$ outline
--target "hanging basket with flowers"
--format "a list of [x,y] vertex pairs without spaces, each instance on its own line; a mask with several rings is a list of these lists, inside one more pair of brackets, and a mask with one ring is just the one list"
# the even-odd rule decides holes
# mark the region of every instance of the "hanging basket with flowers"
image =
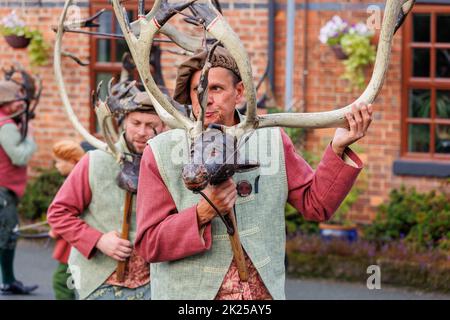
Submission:
[[323,44],[327,44],[333,51],[338,59],[342,60],[345,67],[345,72],[342,78],[349,80],[352,85],[359,88],[363,88],[365,84],[364,68],[375,61],[376,53],[375,46],[371,43],[374,33],[363,23],[359,23],[352,25],[338,16],[335,16],[323,26],[320,31],[319,39]]
[[30,60],[30,64],[33,66],[39,66],[46,65],[48,61],[50,47],[44,40],[42,33],[38,30],[33,30],[27,27],[24,21],[18,17],[14,10],[10,14],[6,16],[1,20],[0,27],[0,34],[4,36],[5,40],[11,47],[15,49],[28,48],[28,53]]

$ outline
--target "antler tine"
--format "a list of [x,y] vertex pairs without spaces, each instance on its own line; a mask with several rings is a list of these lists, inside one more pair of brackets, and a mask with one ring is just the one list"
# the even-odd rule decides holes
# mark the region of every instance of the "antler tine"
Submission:
[[[184,34],[180,33],[176,28],[170,25],[166,24],[161,24],[159,32],[160,32],[168,37],[175,43],[182,48],[188,51],[193,52],[201,46],[202,39],[199,37],[191,36]],[[149,21],[153,20],[160,9],[163,1],[167,3],[167,0],[156,0],[153,6],[151,11],[145,16],[145,20]],[[140,32],[140,19],[139,19],[131,23],[131,28],[136,36],[139,36]]]
[[404,4],[402,6],[402,12],[401,12],[396,25],[394,33],[394,35],[401,26],[409,13],[412,9],[416,1],[417,0],[403,0],[404,2]]
[[123,160],[123,154],[115,147],[114,141],[118,139],[117,131],[116,133],[112,122],[112,114],[106,102],[99,99],[97,104],[95,107],[96,116],[107,145],[116,159],[117,163]]
[[108,82],[107,89],[108,96],[111,96],[112,94],[112,84],[114,80],[114,76],[113,78],[112,76]]
[[36,78],[37,80],[37,88],[38,88],[37,92],[34,97],[34,101],[33,105],[31,109],[31,113],[35,113],[34,112],[40,100],[41,95],[43,88],[42,84],[42,80],[40,76],[38,74]]
[[[124,35],[140,76],[143,82],[144,87],[150,98],[158,114],[165,123],[170,123],[170,126],[174,125],[178,128],[183,128],[189,131],[194,127],[194,123],[189,119],[181,114],[169,101],[165,95],[161,91],[156,84],[150,72],[150,56],[151,48],[154,36],[160,29],[161,26],[155,16],[150,22],[145,19],[139,19],[140,29],[139,38],[127,27],[123,11],[121,6],[118,0],[112,0],[114,12]],[[156,11],[155,6],[161,8],[161,1],[157,1],[150,14],[158,14],[163,21],[166,17],[161,11]],[[173,16],[177,12],[166,12],[166,14]],[[170,116],[175,119],[170,119]]]
[[79,58],[73,54],[69,52],[65,51],[63,51],[62,54],[63,56],[68,57],[75,61],[75,62],[81,66],[87,66],[91,63],[88,62],[85,62],[83,61]]
[[374,69],[371,79],[367,87],[361,96],[352,103],[347,106],[337,110],[327,112],[311,113],[283,113],[259,116],[258,128],[278,126],[291,127],[316,128],[345,127],[347,123],[345,116],[346,113],[351,112],[351,104],[361,102],[372,103],[375,99],[380,91],[383,84],[388,67],[390,58],[392,43],[398,17],[403,14],[402,7],[406,2],[402,2],[397,0],[387,0],[386,3],[383,21]]
[[[54,69],[55,77],[59,90],[63,104],[65,110],[70,120],[76,129],[84,138],[88,143],[97,148],[106,152],[113,154],[112,150],[109,149],[107,145],[90,134],[83,126],[79,121],[75,113],[74,112],[68,97],[64,82],[63,80],[61,64],[61,53],[62,39],[64,32],[64,23],[67,13],[68,8],[71,4],[73,0],[66,0],[64,7],[63,12],[60,17],[55,43],[54,52]],[[114,156],[118,156],[115,153]]]
[[208,100],[208,77],[209,71],[212,66],[211,59],[215,50],[217,46],[220,42],[218,40],[209,50],[204,66],[202,70],[199,82],[200,84],[198,88],[198,92],[197,93],[201,108],[200,109],[200,113],[198,119],[196,123],[195,131],[194,135],[199,134],[203,130],[204,122],[205,111],[207,106]]

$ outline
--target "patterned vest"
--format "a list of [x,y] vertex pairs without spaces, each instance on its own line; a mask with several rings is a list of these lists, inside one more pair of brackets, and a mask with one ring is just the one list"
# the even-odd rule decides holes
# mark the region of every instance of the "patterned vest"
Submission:
[[[116,230],[120,232],[122,227],[125,196],[125,191],[118,187],[115,180],[120,170],[120,166],[111,155],[99,150],[89,151],[89,184],[91,189],[92,195],[91,203],[82,215],[81,218],[92,227],[104,233]],[[84,299],[91,293],[105,282],[110,275],[114,272],[117,265],[117,261],[105,255],[98,250],[88,261],[78,250],[72,248],[69,260],[69,265],[74,283],[76,287],[80,299]],[[133,243],[135,238],[136,226],[136,216],[135,197],[134,197],[129,239]],[[122,136],[116,146],[120,151],[129,152],[122,134]]]
[[[280,130],[276,128],[256,130],[241,152],[248,160],[258,160],[262,166],[258,169],[242,173],[237,173],[232,177],[236,183],[244,179],[252,184],[253,191],[248,197],[238,197],[235,207],[240,238],[243,247],[258,271],[265,285],[274,299],[285,299],[285,268],[284,264],[285,246],[285,229],[284,210],[288,194],[283,145]],[[222,221],[216,217],[212,222],[212,248],[205,252],[174,261],[151,264],[152,279],[151,283],[152,299],[200,299],[207,300],[214,299],[228,270],[233,257],[228,235]],[[194,205],[200,200],[200,196],[193,193],[185,187],[181,178],[182,165],[188,161],[188,142],[184,130],[171,130],[156,137],[149,142],[155,157],[160,174],[172,197],[179,212]]]

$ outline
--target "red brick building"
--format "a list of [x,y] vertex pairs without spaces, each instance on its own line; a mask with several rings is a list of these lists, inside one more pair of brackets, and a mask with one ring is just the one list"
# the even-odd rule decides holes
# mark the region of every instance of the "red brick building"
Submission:
[[[368,187],[352,211],[352,218],[360,222],[367,222],[372,219],[377,206],[386,200],[390,190],[404,184],[424,191],[441,188],[450,174],[450,0],[418,1],[413,13],[395,37],[390,66],[383,89],[375,103],[375,118],[368,134],[360,144],[368,176]],[[299,111],[313,112],[331,110],[348,104],[358,97],[361,92],[357,90],[348,91],[348,81],[340,79],[343,69],[342,61],[338,60],[328,46],[321,44],[318,39],[320,28],[335,14],[352,23],[365,22],[371,14],[366,11],[370,4],[383,9],[385,1],[351,0],[342,1],[296,0],[292,38],[287,36],[287,1],[275,0],[221,0],[224,15],[241,38],[250,55],[256,81],[263,73],[270,58],[273,62],[273,72],[269,73],[278,106],[284,106],[286,90],[286,42],[292,39],[293,57],[292,102],[293,108]],[[91,64],[87,67],[81,67],[65,58],[63,67],[67,88],[76,111],[84,125],[94,131],[95,123],[90,108],[90,92],[100,79],[107,79],[119,72],[121,55],[125,49],[123,42],[89,37],[81,34],[70,34],[65,37],[63,48]],[[35,69],[45,83],[37,117],[33,122],[39,149],[31,162],[32,167],[49,167],[52,163],[50,152],[53,143],[62,138],[79,138],[63,112],[51,64]],[[64,0],[0,0],[0,19],[14,9],[27,24],[42,31],[53,48],[54,36],[51,26],[56,25],[64,4]],[[8,67],[16,60],[28,67],[27,50],[11,49],[4,40],[0,38],[0,68]],[[332,137],[334,129],[308,131],[306,137],[306,150],[320,154]],[[177,64],[184,58],[163,50],[162,60],[165,81],[168,88],[173,89]],[[112,9],[107,0],[80,0],[74,2],[84,18],[103,8]],[[102,32],[118,32],[111,13],[107,13],[101,17]],[[136,1],[130,0],[126,5],[136,11]],[[162,49],[171,48],[169,44],[161,44]],[[175,23],[180,27],[179,18]]]

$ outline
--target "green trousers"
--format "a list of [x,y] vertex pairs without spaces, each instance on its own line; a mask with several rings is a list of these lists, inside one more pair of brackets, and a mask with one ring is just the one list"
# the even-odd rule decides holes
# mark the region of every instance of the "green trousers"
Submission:
[[18,216],[17,207],[18,201],[16,197],[5,189],[0,187],[0,249],[9,249],[14,250],[16,246],[18,235],[13,232],[15,227],[18,226],[19,221]]
[[0,187],[0,266],[3,284],[10,284],[16,280],[14,275],[13,266],[15,250],[18,236],[14,232],[14,228],[19,224],[17,209],[17,205],[18,201],[15,195],[4,188]]
[[68,264],[59,263],[53,275],[53,288],[56,300],[75,300],[75,293],[74,289],[69,289],[67,283],[71,273],[67,273],[68,268]]

